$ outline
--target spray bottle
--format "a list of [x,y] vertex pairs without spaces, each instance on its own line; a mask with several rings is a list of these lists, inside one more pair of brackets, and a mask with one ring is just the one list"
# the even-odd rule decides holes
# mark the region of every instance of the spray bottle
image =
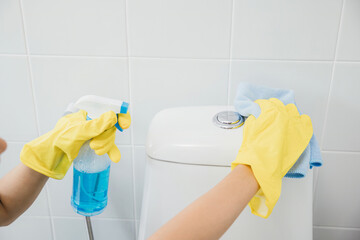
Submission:
[[[81,148],[77,157],[73,163],[73,188],[71,200],[71,204],[75,212],[86,217],[87,227],[88,225],[89,238],[93,239],[92,227],[91,226],[90,216],[94,216],[102,213],[107,205],[107,197],[110,169],[111,161],[107,154],[99,156],[90,148],[88,140]],[[71,104],[68,106],[67,113],[75,112],[82,109],[88,112],[87,120],[90,120],[99,117],[101,114],[111,110],[118,114],[122,113],[125,114],[128,110],[129,104],[125,102],[97,96],[88,95],[80,98],[75,104]],[[118,123],[116,123],[116,127],[119,131],[123,131]]]

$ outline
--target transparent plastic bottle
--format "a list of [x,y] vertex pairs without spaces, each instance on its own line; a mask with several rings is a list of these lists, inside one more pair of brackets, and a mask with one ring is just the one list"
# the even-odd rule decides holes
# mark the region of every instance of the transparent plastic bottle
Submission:
[[[71,200],[71,204],[76,213],[87,217],[100,214],[106,208],[108,197],[107,198],[111,160],[107,154],[100,156],[96,155],[94,151],[90,148],[88,140],[82,147],[79,152],[78,156],[73,163],[73,188]],[[100,117],[104,112],[112,111],[117,114],[126,114],[128,111],[129,103],[115,99],[108,98],[92,95],[81,96],[75,103],[70,103],[67,108],[65,114],[73,113],[82,109],[87,112],[87,120],[91,120]],[[115,126],[121,133],[123,130],[117,122]]]
[[107,205],[108,198],[107,194],[108,190],[110,170],[111,161],[107,154],[99,156],[90,148],[88,140],[82,147],[79,152],[78,156],[73,163],[73,188],[71,200],[71,204],[75,212],[84,216],[93,216],[102,213]]

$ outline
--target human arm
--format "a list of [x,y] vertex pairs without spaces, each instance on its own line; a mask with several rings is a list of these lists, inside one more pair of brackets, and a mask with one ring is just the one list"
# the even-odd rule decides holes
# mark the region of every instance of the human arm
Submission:
[[[0,179],[0,226],[4,226],[8,225],[12,222],[28,208],[34,201],[40,192],[46,182],[48,177],[37,172],[31,169],[20,163],[17,167]],[[0,138],[0,154],[6,150],[7,145],[4,140]]]
[[[249,116],[245,123],[243,133],[243,141],[237,156],[231,165],[233,170],[226,178],[207,193],[186,208],[161,228],[149,240],[182,239],[219,239],[223,233],[227,230],[249,201],[252,213],[265,218],[269,216],[280,195],[281,187],[281,179],[296,161],[308,144],[312,135],[312,126],[310,118],[304,114],[300,116],[295,104],[285,105],[277,99],[257,100],[262,112],[259,117]],[[256,188],[251,184],[255,182]]]
[[[73,160],[77,155],[79,149],[85,141],[92,139],[91,144],[96,153],[100,155],[107,153],[114,162],[120,161],[120,153],[115,144],[115,132],[116,114],[112,112],[105,113],[100,118],[90,121],[86,121],[86,111],[79,112],[62,118],[54,129],[25,145],[20,156],[22,162],[15,168],[0,179],[0,226],[5,226],[10,224],[28,208],[29,208],[41,191],[49,177],[60,179],[65,175]],[[118,120],[121,127],[125,129],[130,126],[131,120],[129,114],[124,114],[119,116]],[[0,155],[6,148],[6,142],[0,138]]]
[[219,239],[237,218],[250,200],[258,190],[259,186],[252,172],[251,168],[245,165],[239,165],[230,172],[227,176],[212,189],[188,206],[172,219],[158,230],[155,234],[150,237],[149,240],[163,240],[167,239],[178,240],[203,240]]
[[16,218],[20,216],[24,211],[30,207],[41,191],[48,179],[48,177],[35,171],[21,163],[20,164],[0,179],[0,226],[6,226],[13,222]]

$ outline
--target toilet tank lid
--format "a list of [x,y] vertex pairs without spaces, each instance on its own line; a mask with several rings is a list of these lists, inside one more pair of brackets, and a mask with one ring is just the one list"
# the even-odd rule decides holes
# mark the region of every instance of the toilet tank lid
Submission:
[[201,106],[197,107],[184,107],[165,109],[156,114],[151,123],[148,134],[146,148],[147,155],[152,159],[186,164],[193,164],[215,166],[223,166],[230,167],[231,163],[235,158],[240,147],[242,140],[243,127],[232,129],[224,129],[217,126],[213,123],[213,117],[218,113],[224,111],[235,111],[232,106]]

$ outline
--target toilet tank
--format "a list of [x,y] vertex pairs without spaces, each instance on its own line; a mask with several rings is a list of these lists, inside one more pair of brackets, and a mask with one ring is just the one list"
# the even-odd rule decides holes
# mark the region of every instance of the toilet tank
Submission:
[[[224,111],[234,111],[233,107],[227,106],[202,106],[200,107],[186,107],[167,109],[160,112],[153,118],[149,129],[146,147],[147,159],[146,172],[138,240],[147,239],[158,229],[188,205],[213,187],[229,173],[231,163],[235,158],[242,142],[243,126],[238,123],[239,127],[232,129],[224,129],[228,124],[214,124],[218,119],[217,114]],[[311,171],[304,179],[283,179],[282,192],[278,202],[269,218],[265,219],[251,214],[249,207],[246,207],[228,231],[222,236],[221,240],[233,240],[237,239],[256,240],[266,239],[271,240],[287,239],[296,240],[312,240],[312,197],[313,177]]]

